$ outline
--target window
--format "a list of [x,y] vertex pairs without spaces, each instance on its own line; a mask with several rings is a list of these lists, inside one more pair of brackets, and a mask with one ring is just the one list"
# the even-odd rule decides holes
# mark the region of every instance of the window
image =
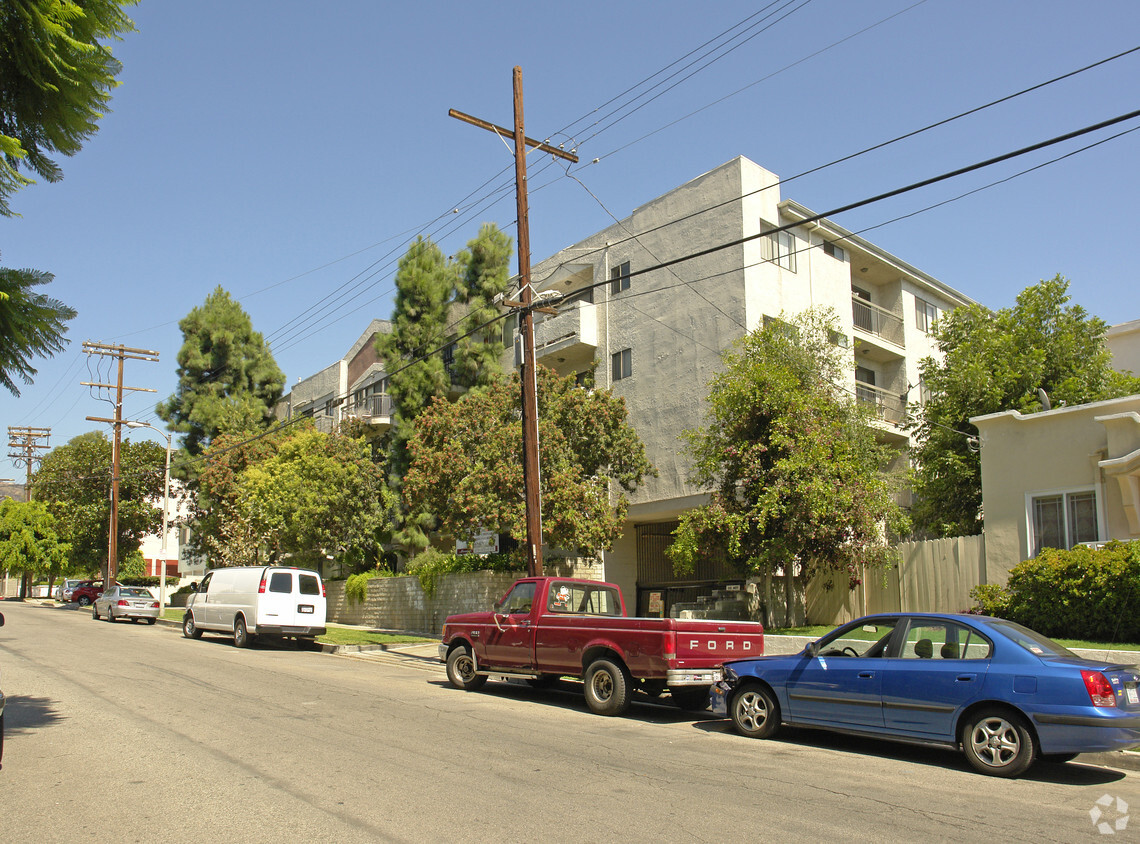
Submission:
[[616,382],[632,375],[632,368],[631,349],[628,348],[612,354],[612,381]]
[[919,330],[925,333],[931,332],[936,326],[939,311],[936,306],[916,296],[915,303],[916,325]]
[[550,612],[613,616],[620,616],[622,611],[620,599],[615,588],[601,585],[584,585],[580,583],[552,583],[549,590],[547,610]]
[[938,620],[912,620],[908,629],[907,636],[897,657],[905,659],[981,659],[989,657],[993,646],[976,632],[965,626],[950,622]]
[[276,572],[271,575],[268,591],[272,593],[292,593],[292,574],[288,572]]
[[611,268],[610,273],[610,289],[611,295],[613,295],[630,288],[630,262],[626,261]]
[[575,376],[576,386],[586,389],[592,389],[594,386],[594,371],[591,369],[578,372]]
[[823,248],[824,253],[843,262],[845,259],[845,250],[842,248],[829,241],[824,241]]
[[498,608],[499,613],[505,614],[530,613],[532,608],[536,585],[534,582],[518,583]]
[[[776,231],[762,238],[762,256],[765,261],[769,261],[792,272],[796,272],[796,239],[790,231]],[[761,229],[771,228],[770,224],[761,221]]]
[[298,577],[300,594],[305,595],[321,595],[320,583],[317,576],[309,574],[299,574]]
[[1032,544],[1034,557],[1045,547],[1067,550],[1080,543],[1097,541],[1098,537],[1095,492],[1090,490],[1032,497],[1030,511],[1033,530]]

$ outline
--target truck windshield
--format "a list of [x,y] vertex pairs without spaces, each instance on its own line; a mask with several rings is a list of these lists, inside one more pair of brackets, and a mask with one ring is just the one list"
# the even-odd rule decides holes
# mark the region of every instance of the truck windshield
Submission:
[[569,613],[614,616],[621,616],[621,602],[616,588],[611,586],[563,582],[553,582],[550,587],[547,610],[556,613]]

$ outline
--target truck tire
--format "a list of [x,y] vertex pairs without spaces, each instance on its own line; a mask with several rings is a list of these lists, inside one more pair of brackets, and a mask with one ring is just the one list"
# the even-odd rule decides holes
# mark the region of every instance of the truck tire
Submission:
[[679,708],[689,711],[701,711],[707,709],[709,702],[709,686],[700,685],[696,686],[676,686],[669,689],[671,698]]
[[625,667],[608,659],[596,659],[589,665],[584,676],[585,695],[588,706],[595,714],[606,716],[616,716],[624,714],[630,706],[632,681]]
[[465,647],[457,647],[449,653],[446,664],[446,671],[449,682],[456,688],[467,691],[476,691],[483,687],[487,680],[487,676],[476,673],[476,665],[469,649]]

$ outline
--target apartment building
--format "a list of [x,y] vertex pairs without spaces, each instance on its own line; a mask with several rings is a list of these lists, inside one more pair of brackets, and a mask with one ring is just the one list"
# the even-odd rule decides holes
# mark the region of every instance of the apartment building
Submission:
[[[768,321],[815,307],[831,307],[838,315],[843,329],[835,341],[854,357],[849,391],[874,409],[880,437],[905,448],[909,435],[903,426],[907,404],[921,401],[920,360],[934,352],[930,331],[940,314],[972,300],[828,219],[813,220],[814,213],[793,200],[781,198],[779,177],[741,156],[635,209],[628,217],[532,266],[534,291],[556,291],[565,296],[557,316],[543,315],[536,322],[537,361],[564,374],[574,373],[620,395],[660,477],[647,480],[633,496],[623,537],[604,556],[602,577],[620,583],[628,596],[638,595],[638,612],[663,611],[740,577],[729,571],[710,569],[682,582],[674,576],[664,552],[681,513],[706,501],[705,491],[690,484],[680,434],[702,424],[708,382],[721,367],[721,352]],[[700,257],[646,271],[691,254]]]

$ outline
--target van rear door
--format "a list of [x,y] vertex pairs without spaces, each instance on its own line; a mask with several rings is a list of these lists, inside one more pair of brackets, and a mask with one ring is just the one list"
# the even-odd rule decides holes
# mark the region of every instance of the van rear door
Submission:
[[267,571],[265,590],[260,596],[257,626],[281,627],[286,632],[292,632],[286,628],[325,627],[325,601],[323,597],[319,576],[312,572],[284,569]]

